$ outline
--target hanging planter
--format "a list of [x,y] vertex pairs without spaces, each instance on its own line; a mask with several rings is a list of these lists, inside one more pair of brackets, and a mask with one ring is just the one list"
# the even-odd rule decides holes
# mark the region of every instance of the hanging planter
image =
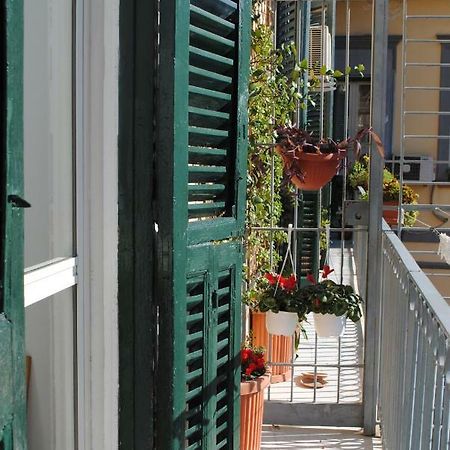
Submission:
[[316,333],[318,337],[328,338],[329,337],[341,337],[344,333],[345,329],[346,319],[347,319],[345,315],[337,316],[333,314],[327,314],[313,313],[314,320],[314,324]]
[[[270,349],[270,360],[276,363],[280,363],[287,364],[292,362],[293,346],[292,337],[273,335],[269,336],[266,325],[266,314],[258,311],[251,311],[251,328],[254,346],[261,346],[267,349]],[[284,365],[271,365],[271,384],[288,381],[292,378],[292,368]]]
[[304,130],[294,127],[277,127],[277,144],[274,150],[283,158],[284,171],[289,180],[298,188],[304,190],[317,191],[326,185],[339,171],[349,148],[354,149],[357,158],[360,152],[361,146],[360,142],[363,137],[368,134],[372,135],[380,155],[384,156],[384,150],[379,136],[370,128],[363,129],[353,138],[349,138],[338,143],[330,139],[317,139]]
[[347,318],[355,322],[360,320],[362,313],[360,305],[363,299],[355,293],[353,287],[349,285],[339,284],[327,278],[329,274],[335,271],[325,264],[322,273],[322,281],[318,282],[311,274],[307,274],[307,279],[311,284],[300,289],[298,295],[301,300],[306,303],[308,312],[314,313],[314,321],[317,335],[320,337],[338,337],[342,335],[344,331]]
[[281,311],[277,313],[273,313],[271,310],[266,313],[266,325],[268,333],[273,335],[290,337],[294,334],[297,327],[298,321],[298,317],[297,313]]
[[345,158],[345,150],[338,153],[310,153],[302,152],[288,153],[282,146],[278,145],[275,148],[276,152],[282,157],[284,165],[285,172],[290,174],[290,181],[298,188],[302,190],[317,191],[326,185],[340,170],[342,160]]

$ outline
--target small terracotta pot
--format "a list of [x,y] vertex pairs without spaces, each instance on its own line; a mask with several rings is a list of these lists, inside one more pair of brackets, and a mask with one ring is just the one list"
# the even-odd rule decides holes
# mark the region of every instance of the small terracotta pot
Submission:
[[[251,327],[254,339],[253,342],[255,346],[263,346],[266,350],[266,355],[268,355],[269,349],[269,335],[266,328],[266,313],[251,311]],[[286,363],[290,363],[292,360],[292,338],[283,336],[271,336],[271,360],[275,362]],[[290,380],[292,376],[292,368],[285,366],[271,366],[271,384],[277,383]]]
[[[383,213],[383,217],[389,226],[390,225],[397,225],[398,223],[398,211],[396,210],[392,210],[388,209],[390,210],[384,210]],[[382,205],[389,206],[398,206],[398,202],[394,201],[386,201],[382,203],[384,204]]]
[[263,417],[264,405],[264,389],[270,384],[270,373],[265,375],[254,380],[241,382],[240,387],[241,406],[240,417],[240,450],[260,450]]
[[299,170],[305,178],[301,179],[295,175],[290,178],[291,182],[301,190],[317,191],[323,187],[336,175],[340,168],[341,162],[345,157],[346,152],[342,151],[338,153],[311,153],[296,151],[295,158],[285,154],[280,146],[276,146],[275,150],[282,156],[285,168],[289,171],[294,167]]

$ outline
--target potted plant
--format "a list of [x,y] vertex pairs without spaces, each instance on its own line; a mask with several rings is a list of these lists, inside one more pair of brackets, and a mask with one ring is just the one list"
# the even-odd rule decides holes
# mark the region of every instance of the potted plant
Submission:
[[356,322],[360,320],[362,313],[360,305],[363,299],[355,293],[353,287],[349,285],[340,284],[328,279],[328,275],[335,270],[325,265],[322,272],[322,281],[317,282],[311,274],[308,274],[307,279],[312,284],[299,288],[298,295],[302,303],[307,304],[307,311],[314,313],[314,321],[316,332],[319,337],[338,337],[342,335],[345,329],[346,318]]
[[305,319],[306,311],[306,306],[301,303],[297,295],[298,288],[296,277],[292,274],[287,277],[278,274],[266,273],[263,278],[259,279],[256,284],[255,288],[248,292],[248,296],[249,300],[255,309],[266,314],[266,326],[269,333],[273,335],[291,336],[295,333],[298,323]]
[[277,136],[275,150],[283,158],[284,170],[285,174],[296,187],[303,190],[315,191],[320,189],[332,179],[339,171],[349,148],[353,149],[358,157],[360,151],[362,138],[368,134],[372,135],[380,154],[384,156],[384,150],[380,138],[370,127],[360,130],[356,136],[336,143],[331,139],[320,139],[299,128],[286,126],[281,126],[276,129]]
[[[354,163],[348,177],[348,182],[351,187],[356,190],[359,186],[363,188],[364,192],[359,196],[363,200],[369,200],[368,186],[369,176],[369,159],[366,154],[361,160]],[[385,168],[383,172],[383,204],[386,206],[398,206],[400,195],[400,182],[391,171]],[[417,193],[408,185],[403,185],[402,192],[402,203],[407,204],[416,204],[419,197]],[[383,217],[389,225],[398,225],[397,209],[390,209],[383,212]],[[418,215],[418,211],[406,211],[403,219],[404,225],[408,227],[413,226]]]
[[240,450],[260,450],[264,402],[264,389],[270,384],[270,373],[268,372],[264,357],[264,348],[260,347],[254,347],[250,337],[241,349],[241,375],[240,392],[241,400],[240,421],[241,425],[240,442]]

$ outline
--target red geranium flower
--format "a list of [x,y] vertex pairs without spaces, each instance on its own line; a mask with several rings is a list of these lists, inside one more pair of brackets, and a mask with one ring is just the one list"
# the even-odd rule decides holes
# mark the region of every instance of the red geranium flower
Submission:
[[263,276],[269,281],[270,285],[272,285],[276,284],[276,283],[279,278],[279,276],[274,275],[271,273],[267,273]]
[[249,376],[253,374],[251,373],[258,368],[257,367],[255,363],[250,363],[245,372],[247,373],[245,374]]
[[335,269],[331,269],[329,265],[324,265],[323,268],[322,274],[322,278],[327,278],[329,274],[333,272],[334,270]]
[[291,291],[295,289],[296,285],[296,276],[293,274],[287,278],[281,277],[280,282],[281,287],[288,291]]
[[248,360],[252,355],[253,353],[251,349],[245,349],[241,350],[241,361],[244,362]]

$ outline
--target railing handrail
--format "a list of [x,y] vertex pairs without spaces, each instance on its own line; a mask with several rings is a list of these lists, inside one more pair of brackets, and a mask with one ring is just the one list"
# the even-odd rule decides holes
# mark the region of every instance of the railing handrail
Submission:
[[436,320],[440,325],[443,333],[450,339],[450,321],[449,306],[443,297],[431,281],[424,273],[403,243],[397,235],[383,219],[383,233],[396,251],[401,259],[417,290],[423,297],[426,301]]

